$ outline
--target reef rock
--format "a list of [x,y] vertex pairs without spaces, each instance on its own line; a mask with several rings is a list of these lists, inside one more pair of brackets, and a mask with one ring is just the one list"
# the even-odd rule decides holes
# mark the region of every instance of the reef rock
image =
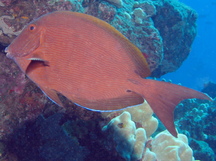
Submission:
[[190,52],[192,44],[195,38],[197,32],[196,27],[197,13],[192,9],[180,2],[175,0],[165,0],[163,1],[156,1],[155,4],[157,11],[156,15],[152,18],[154,22],[154,25],[158,30],[163,40],[163,50],[164,56],[161,63],[158,67],[151,75],[157,77],[170,72],[175,71],[181,66],[182,62],[186,59]]
[[[22,128],[17,129],[15,133],[11,135],[11,139],[6,143],[14,146],[7,146],[7,157],[10,157],[13,153],[17,158],[17,160],[30,161],[37,160],[37,161],[41,160],[48,161],[84,161],[85,156],[88,154],[88,149],[82,146],[80,146],[78,141],[76,137],[72,138],[66,134],[61,126],[61,123],[64,118],[63,114],[58,113],[47,118],[47,119],[40,115],[35,121],[26,123]],[[8,159],[11,160],[13,159]]]
[[215,155],[216,147],[216,128],[215,130],[216,124],[216,99],[212,102],[194,99],[189,99],[191,100],[185,100],[180,103],[177,107],[175,111],[175,116],[176,120],[175,123],[180,133],[182,133],[188,136],[189,138],[189,144],[194,151],[194,157],[201,160],[206,160],[213,161],[216,159]]

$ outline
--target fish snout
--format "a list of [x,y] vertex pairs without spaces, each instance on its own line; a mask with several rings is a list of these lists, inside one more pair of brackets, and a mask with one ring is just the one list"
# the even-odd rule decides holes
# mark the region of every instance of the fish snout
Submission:
[[10,52],[9,51],[9,50],[7,46],[5,49],[6,56],[11,59],[12,59],[12,56]]
[[21,54],[14,54],[17,53],[13,51],[11,52],[12,51],[8,48],[11,46],[7,46],[9,47],[6,47],[4,52],[6,53],[6,57],[11,58],[9,59],[14,59],[15,55],[16,56]]
[[8,51],[8,47],[6,47],[5,50],[6,54]]

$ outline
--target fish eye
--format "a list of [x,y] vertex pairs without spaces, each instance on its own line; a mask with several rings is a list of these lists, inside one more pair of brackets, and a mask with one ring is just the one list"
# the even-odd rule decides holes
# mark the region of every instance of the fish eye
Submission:
[[36,29],[36,25],[32,24],[29,26],[29,30],[32,31]]

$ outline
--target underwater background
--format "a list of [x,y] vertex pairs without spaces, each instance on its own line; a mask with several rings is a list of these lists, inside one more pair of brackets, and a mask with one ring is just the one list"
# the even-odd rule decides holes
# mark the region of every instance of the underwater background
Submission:
[[182,0],[180,1],[196,10],[198,14],[197,25],[197,35],[193,43],[190,54],[183,64],[178,70],[173,73],[169,73],[163,77],[169,79],[176,83],[182,83],[182,85],[195,89],[199,90],[203,89],[205,85],[209,82],[216,82],[216,77],[215,73],[216,65],[214,56],[216,51],[215,52],[216,25],[214,21],[216,14],[216,1],[212,0],[200,1],[192,1]]
[[[210,0],[200,1],[178,0],[63,0],[0,0],[0,128],[0,161],[94,161],[98,160],[109,161],[192,161],[196,160],[205,161],[216,161],[216,144],[216,77],[215,73],[216,65],[215,61],[216,23],[216,0]],[[147,103],[120,111],[109,113],[99,113],[80,108],[61,95],[61,100],[65,103],[66,109],[62,109],[47,98],[36,85],[29,80],[20,70],[14,62],[6,57],[4,50],[29,22],[45,14],[57,10],[66,10],[85,13],[99,18],[109,23],[116,28],[140,49],[147,60],[152,73],[151,78],[171,82],[204,92],[212,97],[214,101],[191,99],[182,101],[176,108],[174,117],[176,127],[179,133],[178,138],[172,137],[155,115]]]

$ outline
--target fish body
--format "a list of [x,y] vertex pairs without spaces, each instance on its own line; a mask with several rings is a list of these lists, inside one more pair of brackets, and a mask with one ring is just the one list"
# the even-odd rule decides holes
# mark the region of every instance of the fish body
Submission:
[[173,112],[175,107],[181,100],[189,98],[210,99],[209,97],[202,93],[188,88],[168,83],[145,79],[150,73],[146,60],[140,50],[119,32],[107,23],[99,19],[92,16],[80,13],[67,11],[57,11],[41,17],[27,25],[22,32],[10,45],[6,50],[7,56],[15,61],[20,68],[32,81],[36,83],[47,96],[60,106],[64,106],[59,99],[57,93],[62,94],[70,100],[79,105],[86,108],[97,111],[113,111],[143,103],[145,98],[156,114],[161,120],[169,131],[175,136],[177,136],[173,121]]

